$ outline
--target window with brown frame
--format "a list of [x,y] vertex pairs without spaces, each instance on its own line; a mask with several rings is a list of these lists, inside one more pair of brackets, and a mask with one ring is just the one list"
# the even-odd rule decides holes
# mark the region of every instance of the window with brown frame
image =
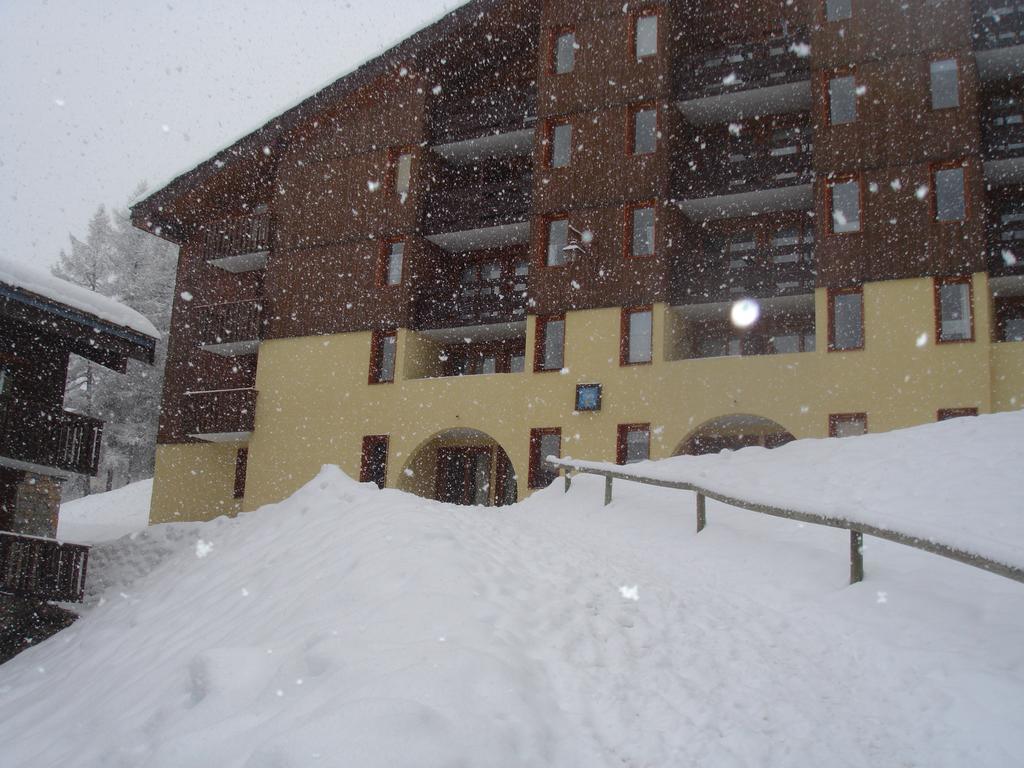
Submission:
[[393,165],[393,188],[396,195],[403,204],[408,197],[411,185],[413,154],[407,151],[401,151],[394,156]]
[[566,262],[566,247],[569,241],[569,231],[570,227],[568,218],[564,216],[556,216],[546,219],[546,246],[544,260],[544,265],[548,267],[563,266]]
[[616,461],[621,465],[634,463],[650,459],[650,423],[642,424],[620,424],[617,428]]
[[550,67],[550,73],[557,75],[563,75],[572,72],[575,66],[575,55],[578,47],[574,30],[567,28],[563,28],[554,31],[552,37]]
[[826,196],[826,207],[829,213],[829,234],[847,234],[861,232],[862,204],[862,183],[859,175],[848,176],[836,177],[827,181],[825,186]]
[[852,0],[823,0],[824,8],[824,16],[826,21],[831,22],[844,20],[852,18]]
[[959,76],[959,66],[956,58],[945,58],[931,61],[929,67],[931,106],[933,110],[954,109],[960,107]]
[[829,419],[829,436],[839,438],[857,436],[867,434],[868,428],[867,413],[854,413],[830,414]]
[[829,289],[828,294],[828,351],[846,351],[864,349],[864,316],[862,288],[858,286],[844,289]]
[[644,203],[626,207],[625,223],[626,227],[626,257],[642,258],[654,257],[656,245],[656,215],[653,203]]
[[546,463],[545,459],[549,456],[561,457],[561,428],[532,428],[530,433],[529,468],[528,486],[532,489],[546,488],[558,477],[559,471]]
[[372,331],[369,380],[370,384],[390,383],[394,381],[397,352],[397,331]]
[[965,169],[963,161],[958,161],[952,164],[937,165],[932,167],[932,213],[934,220],[942,222],[953,222],[966,220],[967,212],[967,205],[965,185]]
[[973,313],[973,295],[971,278],[966,276],[958,277],[934,278],[935,303],[936,343],[944,343],[970,342],[974,340]]
[[383,240],[381,244],[380,259],[377,274],[377,287],[392,287],[402,284],[405,244],[405,239]]
[[826,114],[828,124],[833,126],[847,124],[855,122],[857,118],[857,109],[858,87],[854,74],[848,70],[825,73],[825,94],[827,107]]
[[974,407],[960,407],[958,408],[945,408],[937,410],[937,421],[943,421],[961,417],[978,416],[978,408]]
[[657,104],[642,104],[631,106],[628,111],[627,126],[627,151],[634,155],[646,155],[656,153],[658,144],[659,120]]
[[620,366],[652,363],[653,355],[653,308],[649,305],[640,307],[629,307],[621,309],[620,338]]
[[248,449],[244,447],[238,449],[236,455],[233,492],[233,498],[237,499],[244,498],[245,492],[247,471]]
[[658,55],[658,40],[659,10],[654,8],[640,10],[632,15],[632,36],[634,52],[637,60]]
[[566,121],[549,123],[548,133],[547,162],[549,168],[563,168],[570,166],[572,154],[572,141],[573,127],[571,123]]
[[360,482],[373,482],[382,490],[386,484],[389,435],[372,435],[363,437],[362,442],[360,472]]
[[534,372],[560,371],[564,366],[565,328],[565,318],[563,314],[557,316],[537,317],[536,321],[534,365]]

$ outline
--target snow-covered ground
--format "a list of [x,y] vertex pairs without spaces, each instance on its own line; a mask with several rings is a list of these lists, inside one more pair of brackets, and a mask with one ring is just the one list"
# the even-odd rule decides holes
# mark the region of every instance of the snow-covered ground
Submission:
[[57,538],[62,541],[86,544],[94,544],[113,540],[147,528],[153,480],[146,479],[107,493],[94,494],[62,504],[58,521]]
[[[849,587],[847,534],[710,504],[708,529],[695,535],[692,494],[618,482],[614,504],[602,507],[602,480],[580,476],[567,496],[555,486],[512,508],[453,507],[355,483],[330,467],[291,498],[234,520],[162,526],[93,549],[86,615],[69,629],[0,666],[0,738],[3,766],[197,767],[394,766],[715,766],[1012,766],[1024,752],[1024,585],[898,545],[867,539],[865,582]],[[951,475],[962,452],[985,452],[985,420],[934,428],[934,457]],[[1006,465],[992,461],[985,475],[960,476],[982,495]],[[855,476],[882,457],[872,450],[862,466],[843,467]],[[959,440],[969,428],[980,445]]]

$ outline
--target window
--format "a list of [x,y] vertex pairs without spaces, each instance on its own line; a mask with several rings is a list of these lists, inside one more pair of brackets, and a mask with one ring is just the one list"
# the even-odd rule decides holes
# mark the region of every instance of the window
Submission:
[[565,249],[568,244],[569,228],[568,218],[549,219],[547,231],[547,247],[545,264],[550,267],[564,265],[566,261]]
[[653,317],[652,308],[648,307],[626,308],[622,309],[620,344],[620,365],[644,364],[652,362]]
[[553,168],[561,168],[569,166],[571,161],[572,145],[572,125],[568,123],[560,123],[553,126],[550,133],[549,160],[549,166]]
[[631,134],[631,151],[633,155],[642,155],[654,153],[657,149],[658,133],[658,112],[656,107],[650,106],[631,108],[631,119],[629,123]]
[[936,320],[936,342],[952,342],[973,341],[972,298],[970,277],[956,277],[954,278],[935,278]]
[[558,470],[547,464],[545,460],[548,456],[561,457],[561,428],[537,428],[530,431],[530,453],[528,485],[531,489],[544,488],[551,484],[558,476]]
[[246,481],[248,452],[248,448],[238,448],[236,455],[233,494],[234,499],[244,498]]
[[387,460],[389,439],[387,435],[363,436],[362,444],[360,474],[360,482],[372,482],[382,489],[386,486]]
[[658,51],[658,15],[651,11],[641,13],[634,20],[634,44],[636,59],[641,59],[656,55]]
[[579,412],[595,412],[601,410],[602,385],[598,383],[593,384],[577,384],[576,389],[575,410]]
[[866,413],[848,413],[846,414],[831,414],[829,417],[829,437],[849,437],[867,434],[867,417]]
[[629,464],[650,459],[650,424],[624,424],[617,427],[617,464]]
[[964,180],[964,167],[960,167],[936,169],[933,173],[933,200],[934,216],[937,221],[963,221],[966,215],[966,205]]
[[379,272],[380,278],[377,284],[385,286],[396,286],[401,284],[402,278],[405,242],[401,240],[395,241],[385,241],[382,245],[382,261]]
[[369,383],[373,384],[394,382],[397,344],[397,335],[395,331],[374,331],[371,338],[371,354]]
[[841,234],[857,232],[861,231],[861,186],[858,178],[841,180],[837,179],[828,183],[827,190],[831,212],[830,221],[830,231],[834,234]]
[[930,62],[930,80],[931,102],[933,110],[956,108],[960,107],[959,88],[959,73],[957,60],[952,58]]
[[552,317],[538,317],[536,323],[534,370],[538,372],[545,371],[560,371],[564,366],[565,322],[564,316],[556,316]]
[[829,124],[838,125],[854,122],[857,116],[857,99],[855,79],[853,75],[831,77],[828,81],[828,88]]
[[826,20],[830,22],[848,19],[852,17],[852,0],[825,0],[825,12]]
[[630,244],[627,254],[633,257],[649,257],[655,255],[655,209],[651,206],[627,208],[627,221],[630,226]]
[[556,34],[553,47],[552,72],[557,75],[566,74],[573,71],[575,64],[575,53],[577,46],[574,31],[564,31]]
[[411,184],[412,153],[402,153],[397,156],[394,167],[394,183],[395,193],[403,204],[407,198]]
[[969,416],[978,416],[978,409],[975,407],[963,407],[959,408],[946,408],[937,410],[937,421],[943,421],[951,419]]
[[862,349],[864,345],[863,308],[863,295],[861,287],[829,291],[829,351],[837,351]]

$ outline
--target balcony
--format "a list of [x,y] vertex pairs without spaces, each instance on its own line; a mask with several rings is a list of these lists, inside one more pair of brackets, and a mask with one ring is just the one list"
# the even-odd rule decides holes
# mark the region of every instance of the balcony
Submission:
[[738,43],[680,60],[675,68],[675,90],[682,112],[692,124],[700,125],[736,118],[747,118],[767,114],[779,114],[807,110],[810,104],[810,35],[807,29],[799,28],[766,40]]
[[62,543],[55,540],[0,532],[0,592],[20,596],[67,602],[79,602],[83,599],[89,547],[81,545]]
[[985,94],[980,112],[985,179],[997,185],[1024,182],[1024,77],[995,87]]
[[93,476],[97,474],[104,422],[44,403],[8,395],[0,398],[0,455],[24,464]]
[[679,263],[674,271],[670,286],[670,301],[674,304],[691,304],[709,302],[731,302],[741,298],[768,298],[813,293],[816,283],[816,274],[813,242],[806,240],[798,243],[760,247],[744,253],[725,253],[719,248],[708,249],[702,264]]
[[974,26],[973,35],[975,50],[982,51],[1024,45],[1024,2],[1009,0],[1003,3],[996,0],[975,0],[972,4],[972,13]]
[[257,352],[262,333],[263,324],[261,303],[254,300],[240,301],[203,305],[196,308],[198,319],[198,343],[202,350],[227,357],[253,354]]
[[257,396],[257,391],[251,388],[204,391],[193,391],[185,393],[183,421],[186,434],[190,437],[210,442],[242,442],[248,440],[254,428]]
[[432,105],[429,116],[432,146],[443,155],[454,153],[472,152],[474,147],[459,147],[459,145],[474,143],[481,152],[487,152],[488,156],[504,156],[532,151],[532,144],[524,148],[522,138],[531,138],[536,119],[537,87],[533,84],[528,88],[501,91],[467,98],[440,97]]
[[451,272],[459,277],[459,281],[439,281],[417,295],[414,311],[415,327],[419,330],[516,323],[526,321],[529,265],[525,258],[519,261],[462,259]]
[[514,373],[525,371],[526,319],[518,322],[502,322],[480,325],[427,329],[409,334],[404,378],[411,380]]
[[1015,195],[1011,193],[996,197],[992,201],[993,210],[989,220],[989,244],[988,271],[993,276],[1001,276],[1024,275],[1024,198],[1019,194]]
[[232,218],[206,225],[203,232],[202,249],[203,258],[211,265],[234,273],[250,271],[265,268],[271,245],[271,217],[266,211],[252,215]]

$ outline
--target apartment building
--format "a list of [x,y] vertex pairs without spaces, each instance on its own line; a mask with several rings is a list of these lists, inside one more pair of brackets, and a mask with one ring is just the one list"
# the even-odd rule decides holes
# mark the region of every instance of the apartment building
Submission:
[[541,457],[557,454],[620,462],[909,426],[953,416],[1020,408],[1024,398],[1024,6],[981,0],[696,2],[476,0],[453,12],[176,179],[133,208],[134,224],[181,245],[151,520],[156,522],[231,514],[281,499],[331,462],[365,481],[463,504],[508,504],[553,480]]

